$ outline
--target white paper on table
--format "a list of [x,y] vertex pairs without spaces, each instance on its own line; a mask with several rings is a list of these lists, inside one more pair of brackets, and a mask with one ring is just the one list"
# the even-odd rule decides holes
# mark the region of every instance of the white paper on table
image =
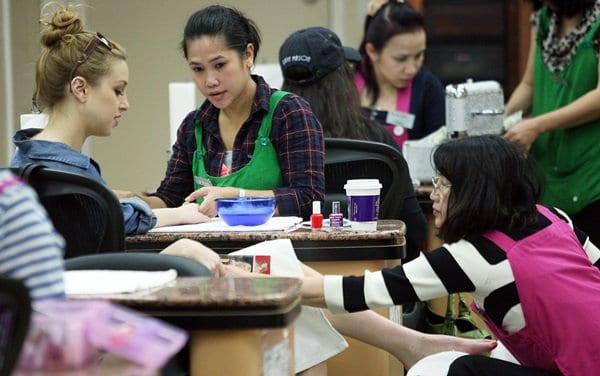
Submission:
[[225,231],[229,232],[234,231],[238,232],[245,231],[283,231],[292,228],[302,222],[302,218],[292,216],[288,217],[274,216],[268,220],[265,224],[254,226],[229,226],[221,219],[217,217],[213,218],[209,222],[196,224],[171,226],[155,228],[148,232],[214,232]]
[[[306,306],[302,306],[302,310],[295,324],[294,346],[295,350],[295,374],[303,371],[328,359],[346,349],[348,345],[343,336],[334,329],[323,313],[321,309]],[[267,255],[271,257],[271,275],[282,277],[300,277],[304,275],[290,239],[276,239],[262,242],[231,253],[231,255]]]
[[169,269],[164,271],[142,271],[120,270],[77,270],[65,271],[63,274],[66,295],[88,295],[107,294],[130,293],[161,286],[176,279],[177,277],[177,271],[173,269]]

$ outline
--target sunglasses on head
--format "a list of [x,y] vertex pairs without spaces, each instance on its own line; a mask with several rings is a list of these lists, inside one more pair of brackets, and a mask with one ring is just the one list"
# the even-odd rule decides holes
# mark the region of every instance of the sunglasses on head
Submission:
[[110,51],[113,47],[108,39],[98,32],[96,32],[87,44],[72,70],[70,76],[70,80],[73,79],[78,68],[87,61],[89,57],[95,50],[99,44],[103,45],[105,47]]

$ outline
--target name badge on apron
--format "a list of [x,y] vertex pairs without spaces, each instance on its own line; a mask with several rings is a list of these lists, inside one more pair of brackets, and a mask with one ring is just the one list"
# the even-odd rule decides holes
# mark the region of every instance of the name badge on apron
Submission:
[[411,129],[413,128],[415,117],[415,115],[409,113],[391,110],[392,111],[388,111],[386,118],[386,124],[390,124],[395,126],[394,132],[396,132],[396,128],[401,127]]
[[197,185],[204,186],[213,186],[212,182],[209,179],[198,176],[194,176],[194,181]]

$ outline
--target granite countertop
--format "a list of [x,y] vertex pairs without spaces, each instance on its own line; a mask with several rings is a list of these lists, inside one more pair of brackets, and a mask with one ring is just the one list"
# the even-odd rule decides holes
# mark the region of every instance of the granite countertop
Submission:
[[354,231],[349,228],[345,228],[341,230],[332,231],[327,228],[317,231],[300,227],[292,231],[259,231],[255,232],[251,231],[213,232],[164,232],[150,233],[139,235],[128,236],[125,241],[131,245],[142,243],[152,243],[171,242],[181,238],[186,238],[201,241],[209,241],[213,240],[224,241],[261,241],[279,239],[289,239],[293,241],[337,241],[384,240],[397,240],[402,243],[401,239],[406,233],[406,227],[403,221],[397,220],[379,220],[377,230],[373,232],[365,231]]
[[124,305],[141,309],[182,310],[190,309],[205,311],[223,310],[270,309],[275,309],[288,306],[298,300],[300,295],[301,280],[296,278],[272,277],[262,277],[261,276],[242,278],[182,277],[163,286],[150,290],[127,294],[118,294],[79,296],[73,296],[73,298],[84,299],[107,299]]

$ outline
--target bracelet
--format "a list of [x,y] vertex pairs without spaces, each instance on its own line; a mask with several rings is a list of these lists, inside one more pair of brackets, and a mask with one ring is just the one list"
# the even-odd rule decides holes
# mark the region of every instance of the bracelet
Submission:
[[246,197],[246,193],[245,189],[241,188],[239,188],[239,193],[238,197],[242,198],[245,197]]

